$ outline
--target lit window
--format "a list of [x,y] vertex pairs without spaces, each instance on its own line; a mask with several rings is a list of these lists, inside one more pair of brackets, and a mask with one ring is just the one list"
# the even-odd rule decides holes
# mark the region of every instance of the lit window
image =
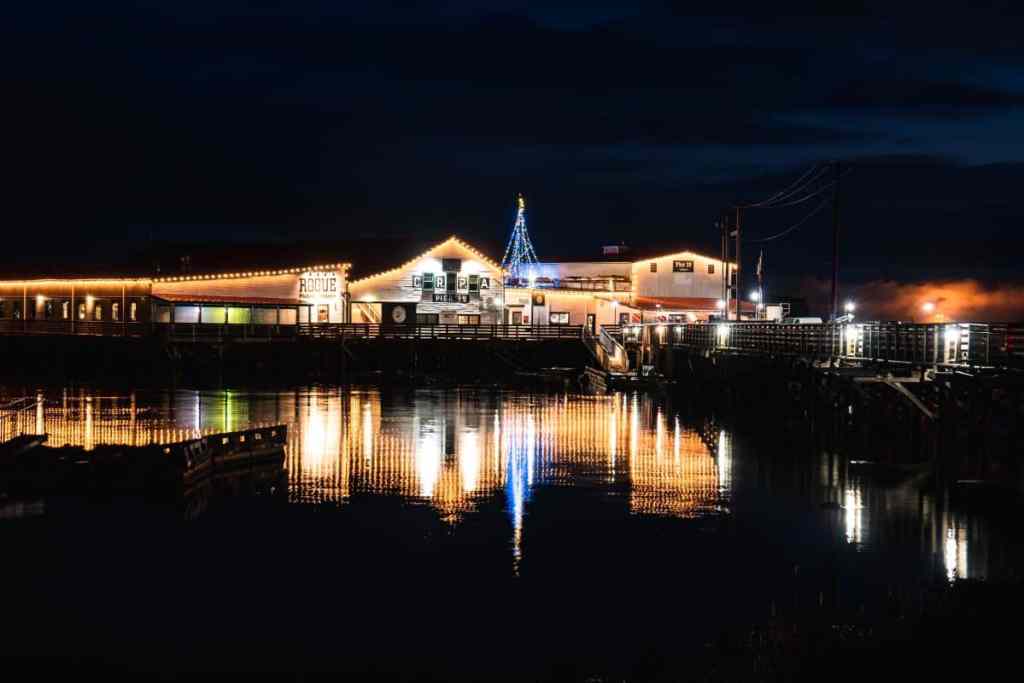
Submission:
[[115,302],[111,304],[111,319],[114,321],[118,321],[120,316],[119,303]]
[[94,307],[94,320],[98,321],[102,320],[103,314],[103,309],[101,304],[96,303]]
[[137,321],[137,303],[133,301],[130,305],[130,315],[129,319],[132,321]]
[[714,274],[715,272],[715,264],[713,263],[709,263],[707,267],[707,270],[708,274]]
[[554,325],[569,325],[569,312],[551,312],[549,315],[549,324]]
[[70,318],[70,302],[65,300],[62,304],[62,319],[67,320]]
[[458,325],[480,325],[480,315],[464,315],[460,314],[458,317]]
[[78,316],[79,320],[86,320],[86,305],[84,302],[80,302],[78,308]]
[[653,273],[657,273],[657,263],[655,262],[651,262],[650,265],[650,272]]

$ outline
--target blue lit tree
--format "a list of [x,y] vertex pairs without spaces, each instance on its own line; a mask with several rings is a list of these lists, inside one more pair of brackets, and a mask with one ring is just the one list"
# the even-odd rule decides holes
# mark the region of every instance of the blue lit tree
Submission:
[[525,200],[522,194],[519,194],[517,216],[502,262],[502,267],[507,271],[509,279],[516,280],[528,278],[527,266],[537,263],[538,259],[527,231],[525,213]]

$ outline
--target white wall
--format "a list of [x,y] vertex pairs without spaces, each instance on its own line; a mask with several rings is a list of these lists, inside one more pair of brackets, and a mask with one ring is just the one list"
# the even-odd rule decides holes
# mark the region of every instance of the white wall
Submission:
[[[584,325],[588,314],[595,314],[597,327],[610,324],[617,324],[618,307],[605,297],[600,298],[592,294],[568,292],[542,288],[533,289],[525,288],[511,288],[506,290],[510,310],[521,310],[524,316],[530,316],[530,324],[547,325],[550,320],[550,312],[569,312],[570,319],[568,325]],[[545,302],[543,306],[532,305],[534,293],[543,295]]]
[[345,309],[343,296],[348,288],[344,270],[330,271],[338,277],[338,292],[331,296],[314,295],[304,296],[300,291],[300,278],[306,273],[290,273],[274,275],[260,275],[232,278],[192,279],[160,281],[154,281],[152,288],[154,296],[159,297],[163,294],[175,294],[181,296],[197,295],[207,297],[244,297],[300,300],[315,304],[328,304],[330,308],[330,322],[345,322]]
[[[679,253],[636,262],[632,266],[633,295],[644,297],[694,297],[720,299],[722,294],[722,271],[723,265],[721,261],[690,252]],[[694,267],[693,272],[673,272],[673,261],[693,261]],[[650,270],[650,263],[657,263],[657,272],[653,274]],[[708,273],[708,266],[713,266],[714,273]]]

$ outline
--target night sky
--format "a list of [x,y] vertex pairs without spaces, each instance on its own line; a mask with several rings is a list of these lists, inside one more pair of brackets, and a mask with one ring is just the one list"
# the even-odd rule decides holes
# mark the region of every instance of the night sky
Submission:
[[[260,2],[209,0],[202,2],[23,3],[2,28],[8,55],[4,112],[8,223],[4,261],[45,250],[56,258],[103,259],[156,243],[203,239],[251,241],[452,234],[489,244],[503,243],[513,220],[515,192],[527,195],[530,227],[540,258],[598,253],[602,243],[692,244],[717,254],[716,220],[724,207],[771,196],[817,162],[841,159],[853,168],[843,180],[843,279],[864,295],[891,279],[912,287],[970,279],[1002,303],[1019,292],[1024,210],[1019,201],[1024,178],[1024,41],[1015,2],[1000,9],[944,15],[935,3],[901,4],[903,15],[877,15],[857,3],[807,3],[805,10],[835,5],[837,14],[819,17],[759,2],[744,18],[685,15],[685,7],[638,2],[540,8],[526,2],[454,3],[428,9],[420,3]],[[770,282],[792,294],[831,274],[831,213],[827,208],[788,237],[766,244]],[[771,235],[798,221],[815,205],[814,201],[787,209],[747,213],[744,231],[751,239]]]

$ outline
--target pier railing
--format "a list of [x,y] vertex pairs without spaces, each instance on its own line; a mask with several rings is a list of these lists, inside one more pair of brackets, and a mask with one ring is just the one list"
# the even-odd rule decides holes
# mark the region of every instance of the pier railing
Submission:
[[626,344],[649,346],[685,346],[712,350],[797,355],[817,360],[844,359],[926,365],[997,367],[1024,367],[1024,325],[996,323],[963,323],[925,324],[894,322],[873,322],[834,324],[785,324],[764,322],[724,323],[649,324],[624,327],[623,332]]
[[581,339],[583,331],[582,325],[521,325],[499,324],[464,325],[388,325],[376,323],[345,323],[341,324],[299,324],[298,335],[307,338],[347,340],[364,339],[434,339],[457,340],[520,340]]

